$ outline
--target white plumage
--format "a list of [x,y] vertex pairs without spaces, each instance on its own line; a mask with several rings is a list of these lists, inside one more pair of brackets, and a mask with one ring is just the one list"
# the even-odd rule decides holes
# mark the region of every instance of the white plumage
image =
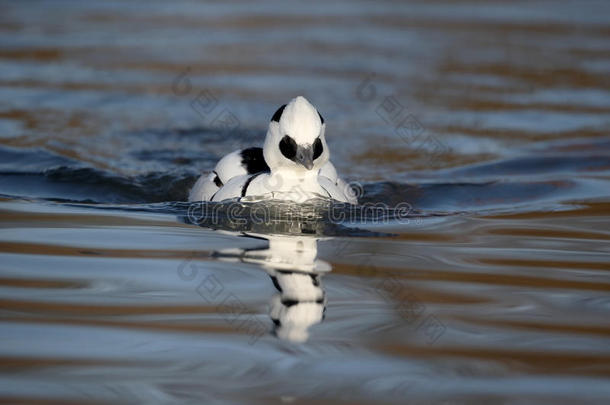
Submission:
[[220,201],[248,196],[252,199],[275,199],[302,202],[314,198],[330,198],[338,201],[356,204],[357,200],[350,186],[338,177],[335,167],[329,160],[330,155],[325,138],[325,123],[318,111],[303,97],[299,96],[277,110],[270,122],[263,148],[250,148],[233,152],[227,155],[220,160],[212,173],[200,176],[189,194],[189,201]]

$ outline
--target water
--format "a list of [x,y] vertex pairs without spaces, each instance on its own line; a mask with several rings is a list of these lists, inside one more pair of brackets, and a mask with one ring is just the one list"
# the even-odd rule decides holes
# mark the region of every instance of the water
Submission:
[[[606,403],[610,398],[610,244],[610,47],[608,2],[424,2],[266,3],[255,8],[250,3],[33,1],[0,3],[0,397],[3,402],[200,403]],[[277,107],[302,93],[324,114],[333,161],[342,175],[355,182],[363,204],[409,205],[410,211],[351,211],[331,205],[267,206],[262,212],[274,221],[252,221],[253,204],[191,207],[183,202],[196,177],[232,149],[261,144],[269,118]],[[345,221],[330,221],[332,212],[345,214]]]

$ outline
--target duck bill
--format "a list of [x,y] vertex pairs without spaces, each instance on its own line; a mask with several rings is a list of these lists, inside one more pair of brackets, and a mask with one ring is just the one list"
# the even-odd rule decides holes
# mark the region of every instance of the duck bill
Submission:
[[313,161],[313,147],[311,146],[307,147],[303,147],[299,145],[297,148],[297,152],[294,159],[295,162],[304,166],[307,170],[311,170],[314,166]]

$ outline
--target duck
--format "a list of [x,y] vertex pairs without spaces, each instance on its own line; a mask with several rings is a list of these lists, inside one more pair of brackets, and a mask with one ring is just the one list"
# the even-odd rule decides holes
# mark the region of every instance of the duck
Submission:
[[190,191],[188,198],[189,202],[237,200],[241,201],[282,200],[300,203],[314,199],[327,199],[357,205],[357,197],[349,184],[339,177],[336,168],[330,161],[330,153],[325,136],[325,120],[315,107],[303,96],[298,96],[277,109],[270,121],[263,147],[252,147],[232,152],[220,159],[212,172],[200,176]]

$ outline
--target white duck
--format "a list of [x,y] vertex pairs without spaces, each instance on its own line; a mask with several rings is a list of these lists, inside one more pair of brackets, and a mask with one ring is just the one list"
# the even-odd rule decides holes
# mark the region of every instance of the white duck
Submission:
[[263,148],[250,148],[233,152],[227,155],[220,160],[212,173],[200,177],[190,192],[188,201],[221,201],[249,196],[249,200],[275,199],[302,202],[314,198],[328,198],[357,205],[357,200],[350,186],[338,177],[335,167],[329,160],[330,154],[325,138],[325,125],[323,117],[304,97],[299,96],[279,108],[271,119]]

